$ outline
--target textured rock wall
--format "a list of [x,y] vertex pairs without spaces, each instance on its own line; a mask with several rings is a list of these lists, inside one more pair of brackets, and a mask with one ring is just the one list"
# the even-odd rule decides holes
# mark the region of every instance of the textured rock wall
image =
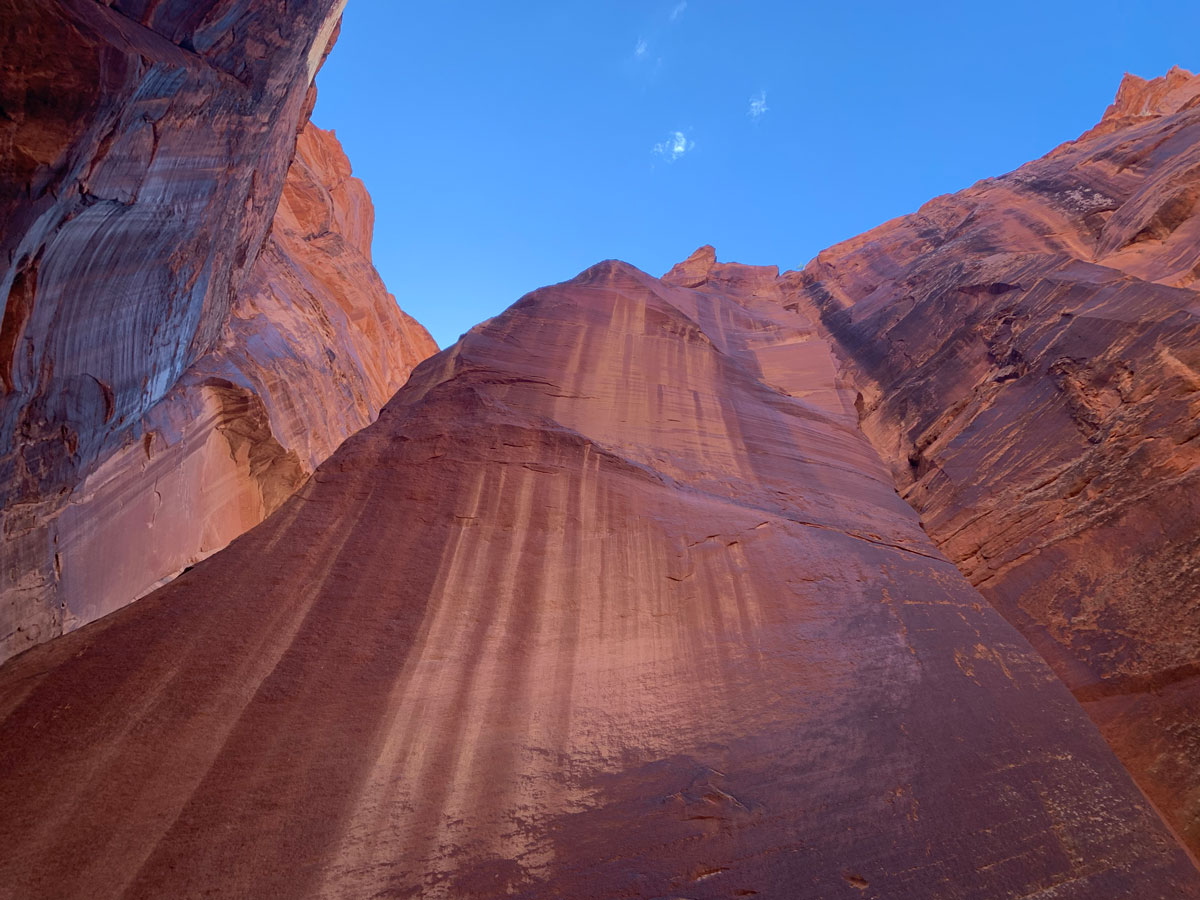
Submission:
[[[311,82],[335,33],[344,0],[98,3],[93,0],[0,0],[0,335],[0,660],[120,604],[270,510],[344,435],[369,419],[411,357],[388,368],[374,342],[413,331],[372,307],[385,293],[362,253],[370,225],[362,194],[326,139],[313,135],[308,174],[296,172],[290,203],[260,259],[259,250],[276,213],[297,136],[315,98]],[[341,358],[323,363],[337,379],[298,400],[292,395],[313,386],[301,371],[317,340],[352,335],[353,346],[332,345]],[[327,402],[309,438],[294,424],[319,397]],[[319,296],[324,313],[295,312],[282,292],[295,286],[301,307]],[[206,488],[175,468],[184,467],[222,487],[206,507]],[[179,547],[167,523],[196,523]],[[325,226],[315,207],[346,204]],[[304,214],[321,230],[299,234]],[[327,172],[332,181],[314,186],[313,171]],[[275,328],[260,319],[281,312]],[[236,295],[241,318],[229,319]],[[177,461],[161,457],[172,446]]]
[[1177,69],[1151,83],[1129,76],[1099,127],[1008,175],[985,181],[820,254],[804,271],[785,276],[788,305],[818,317],[837,343],[847,379],[860,391],[862,423],[933,539],[989,601],[1024,632],[1083,703],[1136,778],[1194,850],[1200,845],[1200,420],[1200,78]]
[[615,261],[528,296],[419,368],[373,424],[350,439],[266,522],[148,598],[0,668],[0,881],[22,897],[121,896],[528,898],[688,897],[1113,898],[1200,898],[1200,878],[1060,681],[931,543],[857,425],[853,394],[841,389],[831,349],[808,316],[787,309],[776,270],[717,265],[705,249],[660,281]]
[[276,509],[345,438],[371,422],[417,363],[437,350],[427,332],[399,309],[370,262],[373,205],[332,133],[307,125],[301,134],[270,235],[242,286],[216,346],[188,368],[172,390],[128,433],[127,442],[82,482],[52,524],[56,554],[56,602],[63,611],[63,630],[70,630],[146,594],[163,581],[229,543]]
[[309,125],[301,133],[270,236],[241,290],[218,344],[195,368],[196,377],[223,377],[263,398],[273,432],[284,446],[296,452],[307,472],[324,460],[346,437],[373,421],[415,365],[439,349],[424,328],[398,308],[370,261],[374,208],[363,183],[352,176],[350,164],[333,134]]

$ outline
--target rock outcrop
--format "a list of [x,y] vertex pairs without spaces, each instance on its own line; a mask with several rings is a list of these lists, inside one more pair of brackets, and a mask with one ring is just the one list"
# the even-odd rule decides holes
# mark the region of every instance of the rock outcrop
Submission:
[[263,518],[349,433],[366,423],[418,359],[435,349],[424,333],[395,311],[369,262],[370,207],[331,137],[307,131],[280,205],[296,142],[315,97],[312,80],[336,32],[344,0],[173,3],[78,0],[0,0],[0,356],[0,660],[122,605]]
[[225,545],[273,512],[345,438],[372,422],[415,365],[438,350],[427,332],[399,309],[370,262],[373,205],[333,135],[308,124],[301,134],[270,235],[243,285],[215,347],[187,369],[169,393],[129,433],[126,445],[102,462],[73,493],[53,524],[57,579],[55,587],[65,632],[131,602]]
[[1200,78],[1177,69],[1151,83],[1129,76],[1098,128],[1008,175],[985,181],[820,254],[802,273],[788,275],[787,305],[812,315],[836,341],[846,383],[860,391],[861,422],[932,538],[991,603],[1024,632],[1086,708],[1141,785],[1194,850],[1200,846],[1200,475]]
[[777,270],[717,265],[706,249],[659,281],[619,262],[600,263],[571,282],[534,292],[420,367],[373,424],[347,441],[263,524],[144,600],[7,663],[0,677],[0,881],[20,897],[567,897],[1012,898],[1200,898],[1200,877],[1059,679],[931,543],[857,424],[857,410],[815,321],[789,306]]

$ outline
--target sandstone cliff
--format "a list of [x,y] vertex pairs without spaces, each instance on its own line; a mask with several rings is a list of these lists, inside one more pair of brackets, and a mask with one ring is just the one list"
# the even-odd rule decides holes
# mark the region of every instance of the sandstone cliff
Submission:
[[[1200,874],[1076,704],[1078,698],[1178,834],[1200,847],[1200,541],[1196,446],[1200,390],[1200,80],[1179,69],[1151,82],[1128,76],[1098,127],[1041,159],[824,252],[801,273],[722,264],[705,247],[659,280],[614,261],[529,295],[428,362],[360,433],[433,342],[396,308],[369,262],[370,203],[331,134],[304,125],[343,1],[0,0],[0,655],[0,696],[0,896],[561,897],[1200,898]],[[130,607],[128,602],[192,563],[191,571]],[[113,613],[44,647],[35,644]]]
[[1006,176],[985,181],[820,254],[802,273],[788,274],[787,305],[817,317],[837,344],[847,384],[859,390],[862,424],[936,543],[993,605],[1024,632],[1078,697],[1149,795],[1195,850],[1200,846],[1200,500],[1200,78],[1178,69],[1151,83],[1129,76],[1097,129]]
[[228,320],[212,350],[200,357],[130,433],[126,444],[102,462],[72,494],[52,525],[56,552],[56,592],[65,632],[125,605],[251,528],[277,508],[344,439],[374,420],[417,363],[438,350],[426,331],[398,308],[370,262],[373,207],[362,183],[353,177],[336,137],[309,124],[301,133],[270,236],[241,287]]
[[706,249],[659,281],[619,262],[602,263],[565,284],[534,292],[420,367],[373,424],[350,439],[266,522],[148,598],[6,664],[0,677],[0,881],[22,897],[117,896],[552,898],[785,896],[791,898],[1200,898],[1200,878],[1058,678],[929,541],[866,437],[815,320],[788,306],[776,270],[717,265]]
[[314,97],[312,80],[335,33],[344,0],[195,3],[0,0],[0,300],[0,659],[120,606],[260,520],[345,436],[369,421],[416,361],[435,349],[426,334],[396,311],[369,263],[370,205],[332,139],[309,129],[300,140],[300,158],[288,169]]

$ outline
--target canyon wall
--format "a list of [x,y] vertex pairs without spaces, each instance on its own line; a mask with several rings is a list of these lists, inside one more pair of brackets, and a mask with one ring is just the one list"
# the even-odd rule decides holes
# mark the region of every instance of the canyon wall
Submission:
[[0,883],[22,898],[199,896],[496,898],[745,897],[1014,898],[1200,898],[1200,877],[1068,691],[1027,643],[935,548],[857,424],[856,395],[842,386],[831,346],[808,315],[789,308],[777,270],[718,265],[707,247],[659,281],[623,263],[603,262],[568,283],[536,291],[419,367],[374,423],[348,440],[264,523],[146,599],[7,663],[0,676]]
[[1085,707],[1142,786],[1195,851],[1200,848],[1200,423],[1200,78],[1178,69],[1151,83],[1129,75],[1098,128],[1008,175],[990,179],[821,253],[803,272],[785,275],[787,305],[817,318],[837,345],[845,383],[859,391],[861,422],[932,538],[984,596],[1029,638]]
[[370,205],[332,138],[309,128],[295,144],[316,96],[312,81],[335,35],[343,1],[191,3],[0,0],[0,299],[0,637],[0,660],[121,606],[262,519],[346,436],[369,421],[418,360],[436,349],[423,331],[397,312],[369,262]]
[[418,362],[438,350],[427,332],[399,309],[370,262],[373,205],[333,135],[308,124],[300,135],[270,235],[241,286],[228,319],[213,348],[197,360],[128,435],[126,444],[108,457],[77,487],[53,523],[57,578],[55,589],[66,632],[132,601],[223,546],[273,512],[344,439],[371,422]]
[[1178,836],[1200,850],[1200,503],[1196,501],[1200,354],[1200,80],[1179,69],[1150,82],[1128,76],[1099,126],[1041,159],[825,251],[801,272],[722,264],[704,247],[660,280],[611,260],[519,301],[406,378],[437,347],[395,304],[370,263],[371,204],[333,136],[306,123],[344,1],[0,0],[0,661],[0,706],[0,897],[324,896],[561,897],[1200,898],[1196,867],[1082,712],[1083,706]]

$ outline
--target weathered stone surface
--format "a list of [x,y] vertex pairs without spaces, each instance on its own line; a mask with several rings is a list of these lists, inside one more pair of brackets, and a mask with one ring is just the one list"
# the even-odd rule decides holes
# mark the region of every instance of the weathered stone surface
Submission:
[[[0,424],[0,660],[121,604],[260,519],[347,434],[367,421],[431,343],[392,312],[364,251],[370,228],[369,204],[329,137],[306,135],[311,159],[292,169],[289,194],[261,258],[258,254],[278,206],[296,140],[313,102],[312,78],[334,35],[344,0],[96,3],[92,0],[0,0]],[[321,384],[305,366],[318,361],[332,380]],[[315,345],[327,340],[336,360]]]
[[425,329],[397,307],[370,261],[374,208],[363,183],[352,176],[350,164],[334,134],[309,125],[302,131],[269,239],[241,289],[225,331],[212,352],[197,367],[196,377],[224,377],[253,391],[267,404],[272,431],[284,446],[296,452],[308,472],[323,460],[347,437],[371,422],[405,380],[413,367],[439,349]]
[[6,664],[0,677],[0,881],[20,897],[611,897],[1172,898],[1200,897],[1198,875],[1060,681],[934,547],[856,423],[856,410],[814,321],[788,308],[776,270],[717,265],[705,249],[660,281],[618,262],[601,263],[570,282],[535,292],[421,366],[373,424],[350,439],[266,522],[148,598]]
[[1081,137],[1085,139],[1105,134],[1158,117],[1175,113],[1196,102],[1200,94],[1200,79],[1177,65],[1164,76],[1149,81],[1128,73],[1124,76],[1115,100],[1106,111],[1100,124]]
[[1098,128],[1006,176],[985,181],[820,254],[803,272],[785,275],[787,304],[821,319],[844,362],[846,382],[861,391],[862,424],[937,544],[992,603],[1032,641],[1085,706],[1149,795],[1195,850],[1200,848],[1200,441],[1200,216],[1200,79],[1178,69],[1149,83],[1129,76]]
[[127,444],[109,457],[76,489],[51,525],[57,560],[56,598],[63,611],[63,630],[71,630],[143,595],[252,527],[277,508],[344,439],[371,422],[418,362],[438,349],[426,331],[399,309],[370,262],[373,205],[332,133],[309,124],[301,133],[271,234],[240,290],[229,319],[214,348],[199,359],[129,435]]

